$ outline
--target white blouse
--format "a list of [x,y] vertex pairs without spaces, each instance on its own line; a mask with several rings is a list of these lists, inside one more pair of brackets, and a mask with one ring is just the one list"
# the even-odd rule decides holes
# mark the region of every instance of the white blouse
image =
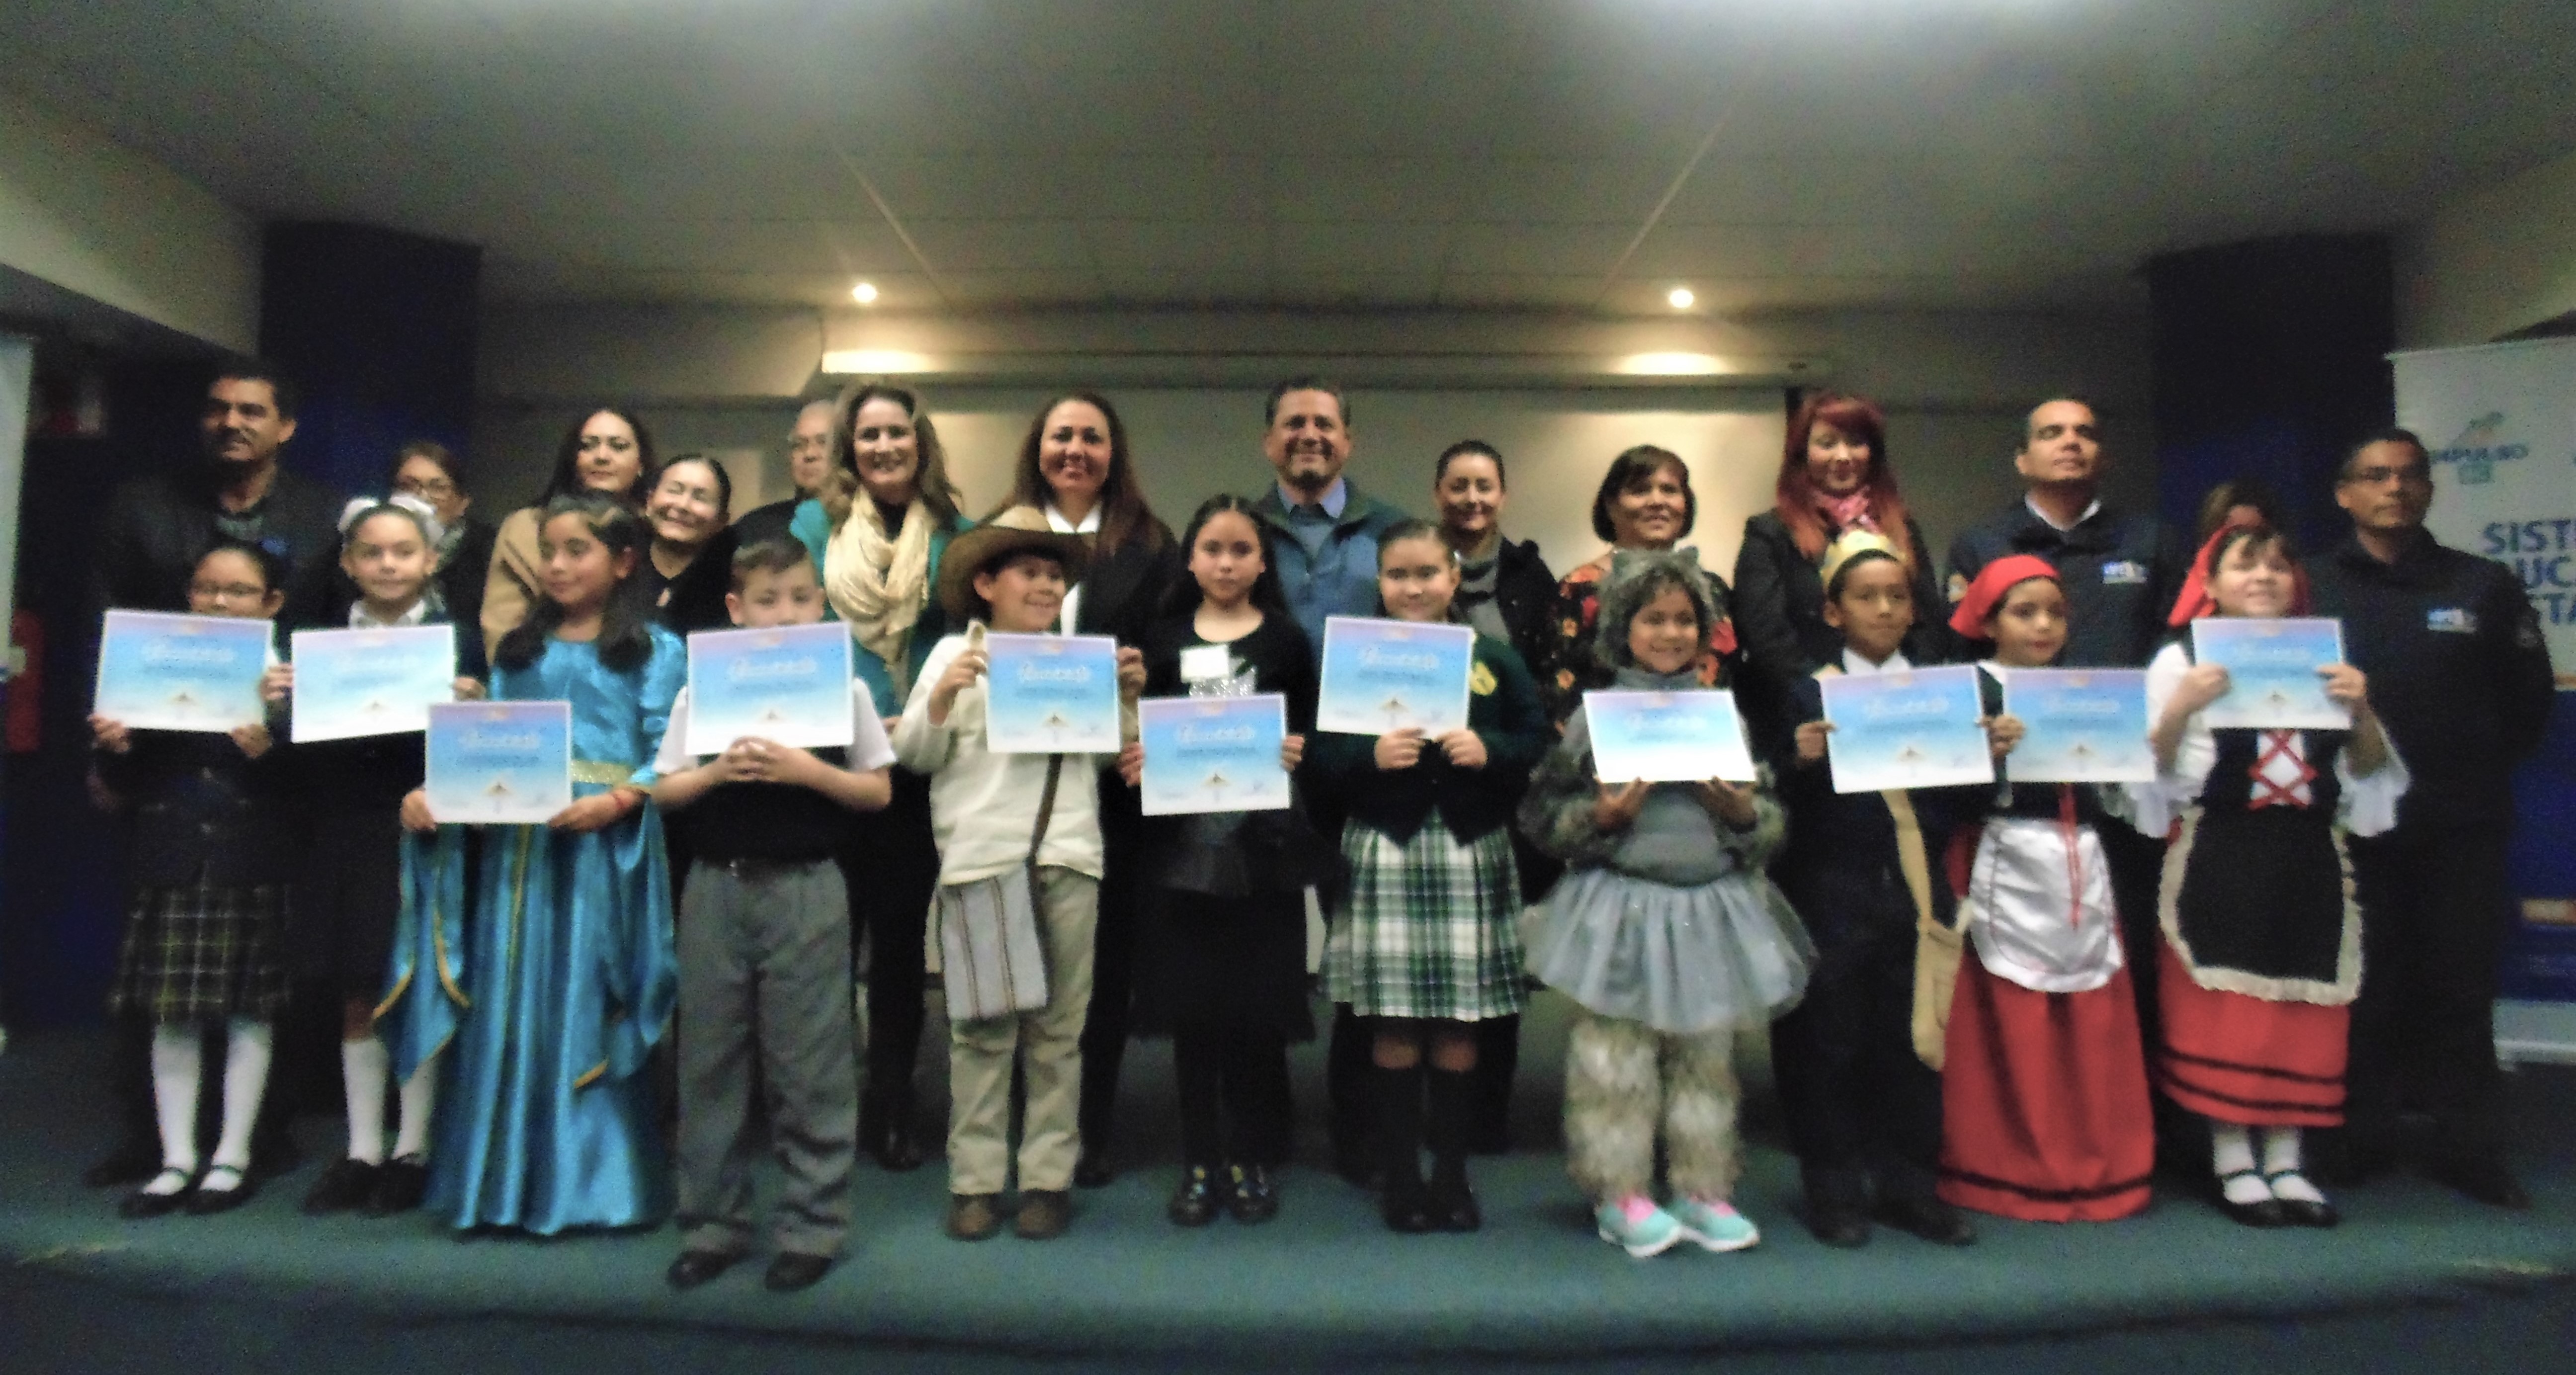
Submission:
[[[2202,713],[2196,713],[2185,723],[2172,766],[2151,783],[2124,785],[2139,831],[2150,836],[2165,836],[2182,811],[2199,800],[2216,759],[2215,739]],[[2369,776],[2352,773],[2350,748],[2337,753],[2335,773],[2341,789],[2337,820],[2351,835],[2375,836],[2395,826],[2398,804],[2412,778],[2390,741],[2385,764]],[[2193,663],[2178,642],[2162,648],[2146,670],[2149,730],[2159,721]],[[2291,757],[2303,767],[2309,754],[2304,731],[2291,736]]]

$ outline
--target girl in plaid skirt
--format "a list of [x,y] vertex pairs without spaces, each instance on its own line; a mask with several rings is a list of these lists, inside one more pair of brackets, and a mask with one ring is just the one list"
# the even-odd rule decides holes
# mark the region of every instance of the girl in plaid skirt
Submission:
[[[1532,972],[1579,1004],[1567,1058],[1566,1127],[1570,1172],[1595,1202],[1598,1234],[1640,1258],[1687,1240],[1714,1252],[1756,1244],[1758,1230],[1727,1202],[1738,1170],[1734,1044],[1741,1028],[1766,1024],[1802,995],[1816,954],[1801,922],[1762,871],[1785,837],[1784,813],[1763,789],[1719,780],[1661,783],[1599,778],[1587,717],[1578,711],[1531,783],[1520,821],[1533,842],[1570,866],[1551,894],[1531,940]],[[1603,584],[1594,651],[1618,690],[1676,692],[1702,691],[1693,668],[1718,613],[1715,595],[1690,552],[1620,554]],[[1667,1210],[1651,1194],[1659,1124],[1674,1198]]]
[[[1379,1144],[1384,1166],[1383,1216],[1395,1232],[1474,1231],[1481,1221],[1466,1175],[1478,1022],[1519,1013],[1526,990],[1514,920],[1520,896],[1507,825],[1530,770],[1548,747],[1547,723],[1531,675],[1507,643],[1479,634],[1474,642],[1467,726],[1431,740],[1411,728],[1377,737],[1322,733],[1311,748],[1314,773],[1342,793],[1349,812],[1342,845],[1350,883],[1324,957],[1330,996],[1372,1022]],[[1446,621],[1460,578],[1457,561],[1435,526],[1412,520],[1387,529],[1379,541],[1380,595],[1387,615],[1416,623]],[[1428,1136],[1435,1167],[1427,1192],[1419,1165],[1425,1132],[1422,1062],[1430,1052]]]
[[[272,1022],[288,995],[278,947],[293,849],[280,754],[266,723],[238,727],[226,734],[130,730],[119,721],[92,715],[97,782],[132,814],[131,899],[110,1010],[152,1022],[151,1070],[164,1168],[119,1207],[129,1218],[228,1211],[251,1197],[250,1140],[272,1058]],[[266,620],[283,605],[285,568],[278,556],[256,546],[224,540],[199,558],[187,590],[191,614]],[[228,1026],[220,1137],[210,1160],[201,1160],[196,1132],[204,1023],[221,1020]]]

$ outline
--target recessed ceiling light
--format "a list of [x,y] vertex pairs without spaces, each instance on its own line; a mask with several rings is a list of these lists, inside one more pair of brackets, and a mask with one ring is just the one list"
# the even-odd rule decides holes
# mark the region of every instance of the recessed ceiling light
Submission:
[[1667,294],[1668,305],[1677,310],[1687,310],[1695,304],[1695,295],[1689,288],[1682,286],[1675,286]]
[[856,302],[863,305],[874,303],[878,298],[878,289],[871,283],[863,281],[854,285],[851,290],[851,295]]

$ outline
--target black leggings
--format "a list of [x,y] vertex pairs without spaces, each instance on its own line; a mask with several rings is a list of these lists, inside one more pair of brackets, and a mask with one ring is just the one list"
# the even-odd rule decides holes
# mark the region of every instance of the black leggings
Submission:
[[1285,1038],[1273,1031],[1221,1026],[1187,1025],[1174,1028],[1173,1043],[1185,1162],[1208,1165],[1234,1163],[1279,1166],[1287,1161],[1291,1136],[1290,1086]]
[[892,769],[893,795],[887,808],[863,818],[847,877],[854,918],[864,920],[872,950],[868,1005],[867,1082],[872,1092],[911,1087],[925,1020],[925,937],[928,913],[938,880],[939,860],[930,820],[929,779],[901,768]]

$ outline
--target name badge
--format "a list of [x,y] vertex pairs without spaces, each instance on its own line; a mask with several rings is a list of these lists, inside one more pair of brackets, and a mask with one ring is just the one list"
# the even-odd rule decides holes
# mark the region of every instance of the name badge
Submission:
[[2474,635],[2477,631],[2477,619],[2474,612],[2464,608],[2432,608],[2427,613],[2427,630],[2436,632]]
[[2142,586],[2149,582],[2149,574],[2146,565],[2133,561],[2113,561],[2102,564],[2101,581],[2104,586],[2135,585]]
[[1188,683],[1229,678],[1234,674],[1230,651],[1224,645],[1205,645],[1186,648],[1180,652],[1179,663],[1180,677]]

